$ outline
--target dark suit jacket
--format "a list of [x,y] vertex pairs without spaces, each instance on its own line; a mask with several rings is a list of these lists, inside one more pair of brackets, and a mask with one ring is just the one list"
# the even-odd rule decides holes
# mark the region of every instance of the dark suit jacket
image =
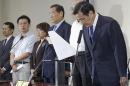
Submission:
[[[31,59],[31,68],[34,69],[36,68],[39,63],[43,60],[54,60],[56,56],[55,52],[52,46],[48,44],[49,43],[45,40],[42,44],[37,52],[37,55],[36,52],[37,48],[40,42],[41,41],[37,41],[34,45],[34,46]],[[50,62],[42,62],[41,66],[38,68],[37,72],[37,76],[42,78],[43,77],[48,77],[48,78],[56,76],[55,75],[55,66],[54,61]]]
[[[60,35],[62,38],[68,42],[69,42],[69,40],[71,29],[71,25],[69,24],[65,21],[63,21],[63,22],[56,31],[56,33]],[[69,64],[65,64],[65,70],[70,70]],[[53,26],[49,28],[49,31],[52,31],[54,26]]]
[[3,43],[4,45],[4,40],[2,41],[2,45],[0,51],[0,65],[1,69],[3,66],[6,70],[4,74],[0,76],[0,80],[11,80],[12,78],[10,72],[11,68],[9,60],[10,60],[10,52],[14,38],[13,35],[8,41],[4,47]]
[[[56,31],[56,33],[60,35],[62,38],[68,42],[69,42],[69,40],[71,29],[71,25],[69,24],[65,21],[63,21],[63,22]],[[53,30],[53,26],[49,28],[49,31],[52,31]]]
[[54,61],[56,57],[56,54],[54,49],[53,46],[47,43],[46,43],[45,47],[46,45],[45,50],[43,57],[43,60],[52,60],[50,61],[44,61],[43,64],[42,68],[43,72],[42,70],[43,73],[43,77],[44,76],[48,78],[52,78],[50,77],[54,78],[55,76],[55,61]]
[[[30,62],[31,66],[31,69],[35,69],[41,61],[43,59],[44,49],[45,47],[44,46],[40,46],[38,50],[38,52],[37,49],[40,43],[40,41],[37,41],[34,45],[32,53]],[[42,63],[37,70],[35,74],[36,77],[37,75],[37,78],[35,78],[35,81],[38,81],[36,80],[41,81],[42,79],[42,75],[41,77],[42,73]],[[37,53],[35,52],[37,51]],[[44,44],[44,43],[43,42],[43,44]]]
[[0,41],[0,48],[2,45],[2,41]]
[[95,43],[91,44],[89,38],[89,34],[86,32],[84,32],[85,36],[86,47],[87,57],[86,59],[89,67],[89,70],[91,73],[92,61],[94,62],[95,70],[96,73],[102,86],[118,86],[119,82],[119,77],[128,75],[127,74],[127,56],[126,47],[122,32],[120,27],[118,23],[113,19],[112,18],[100,15],[99,16],[93,38]]

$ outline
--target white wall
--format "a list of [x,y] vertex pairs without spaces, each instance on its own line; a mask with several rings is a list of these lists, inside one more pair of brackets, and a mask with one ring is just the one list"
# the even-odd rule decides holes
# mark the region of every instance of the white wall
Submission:
[[[57,3],[63,5],[65,8],[66,13],[65,14],[66,18],[65,18],[68,22],[72,22],[72,18],[70,18],[71,14],[71,12],[69,11],[71,11],[69,3],[70,5],[71,1],[72,0],[3,0],[3,5],[4,3],[3,10],[4,10],[3,13],[4,21],[8,21],[6,20],[12,21],[16,26],[16,21],[18,17],[24,14],[28,15],[31,18],[32,22],[32,29],[34,32],[36,24],[41,23],[39,22],[43,22],[45,21],[50,23],[49,9],[50,5]],[[16,29],[15,34],[19,31],[17,30]]]
[[96,8],[99,13],[106,15],[111,16],[118,21],[121,27],[124,34],[125,39],[127,46],[128,54],[129,59],[130,57],[130,19],[129,17],[130,13],[130,9],[129,9],[130,7],[129,2],[130,4],[130,0],[94,0],[94,3]]
[[2,26],[2,0],[0,0],[0,40],[2,36],[1,30],[2,30],[1,24]]
[[[31,18],[32,22],[32,30],[35,31],[35,25],[39,23],[45,21],[50,23],[49,16],[49,9],[50,5],[57,3],[63,5],[65,9],[66,13],[65,15],[65,19],[70,23],[72,23],[73,19],[72,15],[71,14],[72,0],[0,0],[0,29],[2,24],[2,23],[6,21],[10,21],[14,23],[16,25],[16,22],[17,19],[20,15],[25,14],[29,16]],[[130,58],[130,19],[129,14],[130,16],[130,9],[129,11],[130,5],[130,0],[91,0],[93,4],[94,4],[97,11],[98,12],[104,15],[110,16],[114,18],[118,21],[121,26],[122,30],[124,34],[125,39],[127,46],[128,57]],[[0,30],[0,39],[4,38],[2,37],[1,28]],[[16,35],[18,32],[17,26],[16,26],[15,33]]]
[[[0,0],[0,17],[2,13],[2,21],[2,22],[7,21],[12,21],[16,26],[16,21],[19,16],[23,14],[25,14],[29,16],[31,18],[32,22],[32,30],[35,31],[35,25],[39,23],[45,21],[50,23],[49,13],[48,9],[49,10],[50,5],[57,3],[63,5],[66,11],[65,18],[68,22],[72,23],[72,21],[73,19],[71,14],[72,0]],[[128,56],[130,56],[130,24],[130,17],[129,19],[130,12],[129,7],[130,9],[130,4],[129,6],[130,0],[92,0],[93,4],[94,4],[97,11],[102,14],[106,15],[111,16],[117,20],[121,26],[122,30],[124,34],[127,46],[128,52]],[[18,33],[18,29],[16,28],[15,34]],[[2,12],[1,11],[1,6],[2,8]],[[0,22],[1,24],[1,20]]]

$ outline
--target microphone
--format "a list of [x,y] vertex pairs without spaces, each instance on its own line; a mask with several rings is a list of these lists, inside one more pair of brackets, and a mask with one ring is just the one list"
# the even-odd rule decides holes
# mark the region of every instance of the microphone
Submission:
[[80,31],[77,43],[80,44],[82,35],[83,34],[83,30],[80,30]]
[[15,44],[18,44],[20,40],[22,40],[24,37],[25,36],[21,36],[19,40],[11,47],[11,49],[17,45]]

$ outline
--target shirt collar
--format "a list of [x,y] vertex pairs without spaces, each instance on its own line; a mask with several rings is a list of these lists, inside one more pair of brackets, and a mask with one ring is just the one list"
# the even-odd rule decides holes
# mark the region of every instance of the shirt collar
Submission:
[[59,22],[60,23],[55,24],[56,28],[56,29],[60,27],[59,26],[64,22],[64,19]]
[[11,35],[6,38],[7,39],[6,42],[7,44],[8,40],[13,36]]
[[93,30],[95,31],[96,26],[98,19],[99,15],[100,14],[96,13],[96,16],[93,23]]
[[26,32],[28,33],[20,34],[25,37],[31,34],[31,32],[30,31]]

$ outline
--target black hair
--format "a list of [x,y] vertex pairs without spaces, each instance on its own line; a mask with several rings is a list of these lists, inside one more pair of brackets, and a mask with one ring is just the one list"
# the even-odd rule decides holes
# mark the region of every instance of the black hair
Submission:
[[9,29],[15,30],[13,29],[15,28],[13,23],[11,22],[5,22],[4,25],[8,25]]
[[81,12],[85,15],[88,15],[90,11],[94,11],[92,12],[95,13],[95,10],[92,4],[88,3],[88,1],[82,1],[77,4],[76,5],[74,8],[73,13],[75,15],[80,11]]
[[50,27],[50,25],[48,23],[44,22],[37,24],[36,28],[41,30],[45,32],[46,32],[46,33],[48,37],[48,30]]
[[17,23],[19,23],[19,20],[22,19],[27,19],[28,23],[30,24],[31,23],[31,19],[27,16],[25,15],[20,16],[17,20]]
[[65,13],[63,6],[62,6],[58,4],[55,4],[51,5],[50,9],[51,8],[55,7],[57,12],[63,12],[63,18]]

